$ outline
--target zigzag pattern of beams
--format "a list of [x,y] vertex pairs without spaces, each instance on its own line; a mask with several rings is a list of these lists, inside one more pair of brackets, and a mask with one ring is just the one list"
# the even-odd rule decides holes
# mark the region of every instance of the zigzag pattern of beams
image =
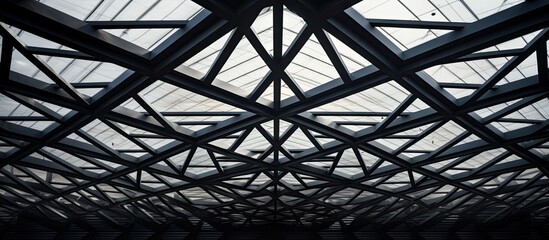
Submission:
[[[325,1],[321,4],[306,0],[268,1],[184,1],[173,13],[186,12],[173,20],[157,20],[144,14],[154,12],[156,5],[151,5],[141,16],[105,7],[100,0],[87,15],[79,16],[51,1],[5,1],[0,4],[1,65],[0,70],[0,225],[13,225],[19,214],[61,225],[67,222],[93,227],[86,219],[94,217],[119,229],[135,222],[152,228],[177,222],[182,228],[195,229],[205,224],[221,229],[276,223],[320,229],[335,228],[356,230],[371,224],[387,229],[404,223],[419,229],[438,222],[451,222],[457,227],[474,222],[489,223],[526,215],[534,221],[546,221],[549,214],[549,129],[549,86],[546,44],[549,36],[549,1],[521,1],[481,17],[473,14],[471,21],[454,21],[444,14],[444,6],[432,5],[442,18],[432,22],[419,15],[406,20],[373,18],[360,10],[368,1]],[[466,2],[454,1],[467,8]]]

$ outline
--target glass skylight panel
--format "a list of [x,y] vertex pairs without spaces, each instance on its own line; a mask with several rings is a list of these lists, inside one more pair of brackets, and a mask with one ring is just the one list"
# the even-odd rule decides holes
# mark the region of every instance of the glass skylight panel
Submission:
[[[63,0],[47,0],[43,2],[51,7],[55,8],[84,21],[95,21],[99,20],[103,21],[136,20],[188,20],[197,14],[203,8],[189,0],[149,1],[144,0],[132,1],[116,0],[118,1],[99,1],[87,0],[77,4],[73,1]],[[105,31],[133,43],[146,49],[152,49],[153,46],[157,46],[160,40],[164,40],[166,36],[174,33],[173,29],[106,29]]]
[[271,147],[271,145],[265,138],[257,129],[253,129],[250,133],[245,139],[239,147],[238,147],[236,151],[246,155],[249,155],[256,156],[262,153],[267,149]]
[[390,1],[382,0],[377,0],[375,1],[362,1],[354,5],[353,8],[367,18],[392,19],[396,19],[409,20],[414,19],[414,15],[402,4],[397,0],[388,0]]
[[305,21],[301,17],[284,7],[283,10],[283,30],[282,47],[283,55],[288,49],[288,48],[295,39],[297,35],[306,25]]
[[125,40],[143,48],[151,50],[153,46],[157,46],[159,41],[162,39],[165,39],[166,36],[175,32],[170,29],[107,29],[103,31],[108,32]]
[[273,52],[273,39],[274,35],[273,28],[273,14],[272,7],[267,7],[262,10],[251,26],[251,28],[257,36],[260,41],[267,52],[272,56]]
[[98,5],[94,6],[95,10],[87,15],[88,16],[87,20],[100,21],[108,21],[112,19],[120,13],[131,1],[129,0],[117,0],[115,1],[110,1],[106,2],[102,1],[102,3]]
[[0,116],[29,116],[33,115],[36,116],[36,115],[40,116],[41,115],[37,113],[25,106],[2,94],[0,94],[0,102],[3,104],[0,104]]
[[[41,131],[45,129],[54,123],[53,119],[50,120],[37,112],[4,95],[0,94],[0,117],[6,117],[5,121],[19,125],[25,127],[31,128],[35,130]],[[24,119],[27,117],[33,117],[44,118],[37,121],[37,120],[30,118],[28,120]],[[10,117],[14,117],[19,118],[16,120],[10,120]]]
[[314,146],[309,140],[301,129],[297,129],[283,144],[284,147],[289,150],[298,150],[298,151],[303,149],[314,148]]
[[52,121],[8,121],[14,123],[15,123],[21,126],[27,127],[35,130],[42,131],[46,129],[55,123]]
[[146,141],[145,142],[152,148],[155,149],[159,149],[162,147],[166,146],[166,145],[179,142],[179,141],[173,139],[165,138],[139,138]]
[[478,84],[482,84],[488,79],[502,66],[509,60],[505,58],[494,58],[494,59],[463,62],[434,66],[428,69],[424,70],[427,73],[437,81],[444,83],[455,83]]
[[152,84],[141,92],[143,99],[158,111],[163,112],[191,111],[200,112],[208,112],[212,111],[223,112],[228,112],[237,111],[242,112],[243,110],[192,92],[182,89],[170,84],[158,81]]
[[459,169],[464,168],[469,170],[473,170],[481,167],[488,163],[492,160],[508,152],[503,149],[504,148],[499,148],[483,152],[457,165],[452,168]]
[[[269,69],[265,63],[252,46],[246,37],[243,37],[240,41],[223,67],[215,79],[220,80],[245,90],[246,93],[250,93],[266,75],[269,71]],[[216,85],[215,80],[212,84]]]
[[41,37],[26,31],[24,31],[15,27],[11,26],[10,25],[9,30],[12,32],[22,41],[28,46],[44,48],[49,48],[54,49],[59,48],[62,46],[61,45],[57,43],[47,39]]
[[[344,10],[330,11],[344,5],[289,3],[285,6],[273,1],[211,3],[188,0],[83,0],[44,0],[23,2],[10,1],[0,4],[0,18],[10,24],[1,44],[13,36],[24,44],[1,58],[3,69],[12,71],[0,89],[0,157],[7,161],[0,174],[7,184],[0,185],[0,194],[7,204],[0,206],[0,223],[22,209],[31,214],[52,216],[48,220],[97,217],[107,221],[111,218],[123,225],[138,221],[152,225],[173,223],[185,215],[193,227],[244,227],[274,223],[298,226],[329,226],[330,230],[362,225],[362,216],[381,226],[402,222],[421,229],[434,220],[460,223],[479,207],[484,209],[473,216],[484,223],[505,218],[508,206],[524,203],[534,212],[532,201],[544,200],[546,177],[533,163],[548,159],[549,147],[546,125],[549,118],[549,105],[544,84],[537,85],[538,65],[545,67],[543,48],[546,26],[536,22],[544,14],[530,8],[546,3],[514,0],[477,1],[471,0],[364,0]],[[9,14],[1,14],[7,7],[30,15],[39,14],[72,22],[46,21],[31,25]],[[138,60],[119,55],[125,43],[144,53]],[[93,32],[94,21],[105,21],[107,26],[96,25],[96,43],[83,42],[92,35],[78,37],[78,31]],[[204,40],[196,49],[159,53],[157,48],[170,49]],[[86,28],[74,29],[78,42],[62,31],[78,25]],[[526,58],[511,69],[501,69],[515,58]],[[128,26],[109,28],[108,23],[125,20]],[[161,22],[181,21],[181,26],[160,27]],[[498,36],[508,30],[517,30],[512,39]],[[138,21],[154,21],[154,26],[141,29]],[[511,70],[489,83],[499,71]],[[503,19],[510,26],[500,27],[497,20]],[[397,51],[386,57],[384,51]],[[485,18],[498,13],[490,22]],[[518,4],[522,6],[500,13]],[[496,29],[494,35],[485,29]]]
[[111,63],[92,61],[75,59],[52,57],[41,56],[55,72],[68,81],[72,83],[87,82],[111,82],[121,75],[127,69]]
[[12,60],[10,69],[13,71],[44,82],[50,84],[54,84],[54,82],[45,75],[35,66],[26,58],[22,55],[19,51],[15,50],[12,56]]
[[[441,13],[440,16],[443,16],[447,19],[452,22],[471,22],[476,20],[475,16],[469,11],[463,1],[458,1],[436,0],[429,0],[428,2],[432,3],[432,4],[438,11],[437,13]],[[409,4],[408,7],[412,7],[416,4]],[[420,19],[421,17],[423,15],[420,15]]]
[[519,80],[521,80],[534,75],[537,75],[537,67],[536,54],[534,53],[522,62],[514,69],[508,74],[507,74],[503,80],[498,82],[496,85],[503,85],[507,83],[512,82]]
[[[148,1],[131,1],[119,12],[114,17],[114,19],[108,19],[113,21],[122,20],[160,20],[164,19],[177,20],[188,20],[198,13],[202,8],[193,2],[188,0],[172,0],[170,1],[162,1],[158,2]],[[146,49],[150,49],[158,43],[161,39],[165,39],[166,36],[175,32],[171,29],[117,29],[113,30],[104,30]]]
[[464,0],[465,3],[469,10],[479,19],[486,17],[511,7],[525,1],[523,0],[508,0],[486,1],[480,1],[468,0]]
[[521,37],[515,38],[507,41],[485,49],[478,51],[479,52],[495,51],[500,50],[521,49],[525,47],[531,39],[535,37],[539,32],[540,31],[538,31],[525,35]]
[[82,130],[88,133],[94,137],[99,141],[105,144],[114,149],[120,150],[121,149],[141,149],[141,148],[126,138],[122,135],[112,129],[107,125],[99,120],[94,120],[94,121],[82,128]]
[[333,111],[358,112],[390,112],[410,94],[403,88],[395,82],[392,81],[367,90],[333,102],[311,110],[311,112],[322,111],[328,112]]
[[450,32],[452,31],[444,30],[417,29],[393,28],[386,27],[380,28],[382,32],[388,36],[390,40],[394,42],[401,50],[405,50],[409,49]]
[[97,7],[99,3],[104,2],[100,0],[91,0],[77,1],[79,2],[68,0],[42,0],[41,2],[49,6],[78,19],[83,20],[87,18]]
[[[232,35],[232,30],[220,38],[183,63],[182,66],[189,67],[199,72],[202,78],[208,71],[215,61],[220,52],[228,39]],[[176,68],[177,71],[180,71],[179,68]]]
[[516,99],[518,100],[513,100],[508,102],[499,104],[486,108],[475,111],[473,113],[483,118],[484,118],[507,107],[512,104],[517,102],[521,100],[522,99]]
[[408,142],[410,140],[408,139],[397,139],[399,138],[391,139],[387,139],[381,138],[373,141],[376,143],[378,143],[387,148],[391,150],[395,150],[397,149]]
[[343,62],[349,73],[353,73],[366,67],[372,65],[369,61],[353,50],[348,46],[335,37],[330,34],[325,30],[325,33],[331,41],[335,49],[339,54]]
[[301,50],[295,57],[285,70],[301,88],[305,92],[313,88],[335,79],[339,78],[339,75],[314,34],[309,39],[305,44]]

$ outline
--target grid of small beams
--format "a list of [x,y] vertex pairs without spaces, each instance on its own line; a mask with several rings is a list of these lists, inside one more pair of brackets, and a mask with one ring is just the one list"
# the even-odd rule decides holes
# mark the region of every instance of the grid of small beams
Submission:
[[[486,125],[547,96],[549,88],[546,49],[549,1],[528,1],[472,23],[435,23],[399,20],[372,20],[372,24],[351,8],[357,1],[327,1],[320,5],[305,0],[287,1],[233,1],[197,1],[205,10],[186,22],[137,21],[86,23],[34,1],[2,1],[0,11],[0,21],[61,44],[76,50],[57,50],[26,47],[5,25],[1,25],[2,45],[0,90],[2,94],[39,113],[55,123],[41,132],[9,121],[37,121],[37,117],[3,117],[0,126],[2,146],[16,147],[1,156],[1,223],[7,226],[14,223],[18,214],[32,217],[49,226],[69,222],[89,229],[95,226],[87,220],[91,215],[116,228],[136,223],[152,228],[177,222],[182,228],[195,229],[207,224],[219,229],[275,223],[322,229],[328,228],[359,229],[370,224],[386,229],[403,224],[419,229],[440,221],[453,221],[458,228],[473,222],[495,222],[527,215],[536,220],[546,220],[549,166],[546,157],[529,150],[543,147],[549,136],[548,121],[512,120],[532,125],[503,134]],[[194,133],[167,119],[167,113],[157,111],[138,93],[158,80],[244,110]],[[354,133],[339,124],[321,122],[318,115],[308,110],[369,89],[393,80],[412,94],[392,112],[352,112],[356,116],[383,116],[384,120]],[[70,84],[37,59],[32,60],[35,53],[115,63],[131,70],[121,75],[92,98],[77,92],[78,84]],[[245,35],[271,71],[247,98],[212,83],[238,42]],[[508,56],[509,61],[484,83],[475,85],[459,84],[452,87],[474,89],[473,95],[458,99],[442,90],[443,86],[421,70],[444,63]],[[311,35],[316,36],[341,78],[302,93],[297,84],[283,71]],[[100,28],[169,28],[185,25],[153,51],[145,50],[105,32]],[[374,27],[451,29],[455,31],[405,51],[400,50]],[[405,158],[400,153],[447,122],[455,122],[466,131],[433,151],[426,151],[417,157]],[[134,157],[96,139],[80,129],[98,119],[144,150],[142,157]],[[206,75],[201,80],[189,69],[172,70],[233,29],[228,41]],[[273,54],[269,55],[249,27],[264,7],[273,7]],[[327,31],[373,64],[350,75],[327,37]],[[50,85],[9,70],[14,47],[56,83]],[[307,22],[284,55],[282,49],[283,5]],[[495,88],[496,84],[525,58],[535,52],[539,74]],[[444,171],[487,151],[502,148],[504,153],[463,174],[445,175]],[[271,144],[256,157],[235,151],[255,128]],[[475,53],[480,50],[538,30],[542,31],[521,50]],[[399,137],[407,141],[400,149],[392,150],[372,140],[398,137],[398,133],[434,122],[431,127],[413,137]],[[335,174],[338,162],[346,150],[357,157],[361,173],[351,177]],[[192,166],[193,153],[204,150],[213,163],[208,174],[185,174]],[[105,171],[97,173],[75,166],[46,150],[46,146],[62,150]],[[298,129],[302,129],[315,147],[307,149],[285,149],[282,144]],[[518,99],[511,106],[484,118],[472,113],[477,110]],[[155,150],[139,137],[171,139],[177,140]],[[274,101],[269,105],[260,104],[256,100],[272,82]],[[404,112],[417,98],[431,107],[411,114]],[[147,136],[133,136],[122,130],[121,123],[151,133]],[[127,99],[134,99],[147,112],[140,112],[120,107]],[[72,110],[67,116],[62,116],[44,106],[43,101]],[[280,100],[282,81],[295,93],[294,97]],[[183,166],[176,166],[166,159],[187,152]],[[223,148],[211,143],[220,139],[236,139],[231,147]],[[454,158],[452,163],[439,169],[431,169],[424,166]],[[364,164],[362,152],[381,159],[371,166]],[[199,113],[179,112],[174,116],[225,114],[204,112]],[[480,139],[456,147],[461,141],[473,134]],[[261,123],[273,121],[274,133],[268,133]],[[284,133],[277,130],[282,121],[293,124]],[[512,154],[520,160],[496,164]],[[328,162],[328,167],[315,167],[308,163]],[[74,133],[86,141],[77,141],[66,137]],[[113,162],[121,166],[114,168],[97,159]],[[45,179],[37,175],[37,171],[47,172]],[[333,140],[321,145],[320,137]],[[493,183],[499,176],[506,176],[501,182]],[[323,111],[323,115],[342,115]],[[296,182],[286,181],[291,174]],[[227,166],[224,162],[238,163]]]

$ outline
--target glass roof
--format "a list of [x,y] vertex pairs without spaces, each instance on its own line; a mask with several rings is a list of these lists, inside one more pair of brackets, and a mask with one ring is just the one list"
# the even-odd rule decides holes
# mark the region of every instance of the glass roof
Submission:
[[235,228],[277,223],[307,228],[340,228],[364,226],[367,222],[389,226],[393,223],[425,227],[430,221],[485,222],[514,216],[515,212],[528,214],[539,221],[547,221],[549,213],[540,207],[547,203],[549,138],[548,27],[546,1],[396,0],[346,2],[330,1],[247,1],[135,0],[65,0],[11,1],[0,2],[0,73],[3,78],[0,88],[0,219],[4,222],[27,211],[41,218],[60,222],[93,217],[119,225],[138,220],[159,225],[182,219],[197,227],[204,222],[216,228]]

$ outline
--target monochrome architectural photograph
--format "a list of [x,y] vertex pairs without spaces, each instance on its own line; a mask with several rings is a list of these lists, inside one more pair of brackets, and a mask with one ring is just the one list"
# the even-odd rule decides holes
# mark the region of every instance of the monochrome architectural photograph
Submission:
[[0,239],[456,239],[549,239],[549,71],[548,66],[549,0],[0,0]]

